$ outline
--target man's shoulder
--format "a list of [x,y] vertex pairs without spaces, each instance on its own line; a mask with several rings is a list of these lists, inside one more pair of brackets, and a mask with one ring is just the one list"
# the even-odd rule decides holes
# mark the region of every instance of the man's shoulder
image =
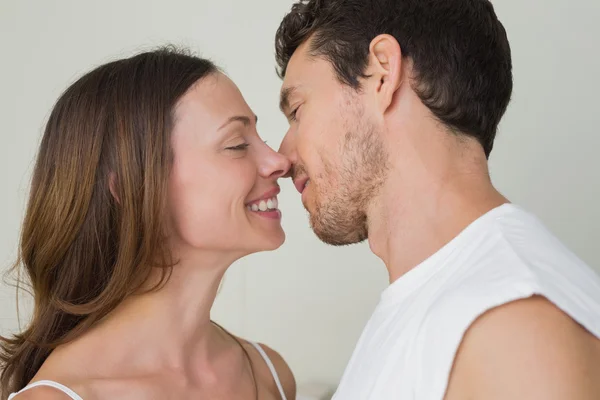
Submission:
[[548,398],[598,398],[593,396],[600,396],[600,384],[595,377],[600,376],[600,341],[547,299],[538,295],[515,301],[490,309],[474,321],[465,334],[456,355],[448,387],[447,400],[472,396],[478,398]]

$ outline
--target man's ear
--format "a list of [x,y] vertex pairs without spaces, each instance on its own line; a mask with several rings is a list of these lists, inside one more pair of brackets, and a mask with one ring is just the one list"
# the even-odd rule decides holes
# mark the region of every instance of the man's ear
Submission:
[[380,106],[383,112],[387,110],[393,102],[394,95],[401,85],[404,79],[403,72],[403,62],[401,49],[397,40],[392,36],[388,34],[380,34],[371,41],[369,49],[369,65],[367,75],[373,78],[373,83],[376,95]]

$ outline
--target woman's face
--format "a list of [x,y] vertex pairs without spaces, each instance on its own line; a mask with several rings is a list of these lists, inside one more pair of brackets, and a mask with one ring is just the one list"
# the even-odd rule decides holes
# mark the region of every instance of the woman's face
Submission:
[[233,82],[223,74],[216,74],[203,79],[189,90],[180,100],[175,110],[175,123],[172,139],[174,161],[169,183],[170,229],[172,233],[172,241],[178,253],[200,250],[216,253],[228,253],[238,257],[255,252],[276,249],[284,242],[285,236],[280,223],[281,214],[278,209],[277,196],[279,192],[278,179],[288,172],[290,165],[288,159],[274,151],[263,142],[257,133],[256,117]]

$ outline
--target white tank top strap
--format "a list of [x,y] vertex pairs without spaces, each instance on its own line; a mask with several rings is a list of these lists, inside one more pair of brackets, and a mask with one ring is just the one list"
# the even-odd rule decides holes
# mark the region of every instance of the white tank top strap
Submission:
[[9,395],[8,400],[12,399],[19,394],[25,391],[41,386],[45,386],[52,387],[64,393],[74,400],[84,400],[73,391],[67,387],[59,383],[53,381],[47,380],[41,380],[30,384],[18,392],[13,394]]
[[257,343],[251,341],[247,341],[255,347],[266,363],[273,377],[277,387],[280,393],[282,400],[287,400],[287,399],[277,372],[271,360],[262,347]]

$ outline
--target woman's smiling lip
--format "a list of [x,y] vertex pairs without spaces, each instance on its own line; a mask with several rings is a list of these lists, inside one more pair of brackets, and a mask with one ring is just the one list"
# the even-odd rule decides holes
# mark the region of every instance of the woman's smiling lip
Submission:
[[280,193],[280,187],[276,186],[263,194],[262,196],[246,203],[246,206],[265,200],[265,201],[272,198],[276,196]]

